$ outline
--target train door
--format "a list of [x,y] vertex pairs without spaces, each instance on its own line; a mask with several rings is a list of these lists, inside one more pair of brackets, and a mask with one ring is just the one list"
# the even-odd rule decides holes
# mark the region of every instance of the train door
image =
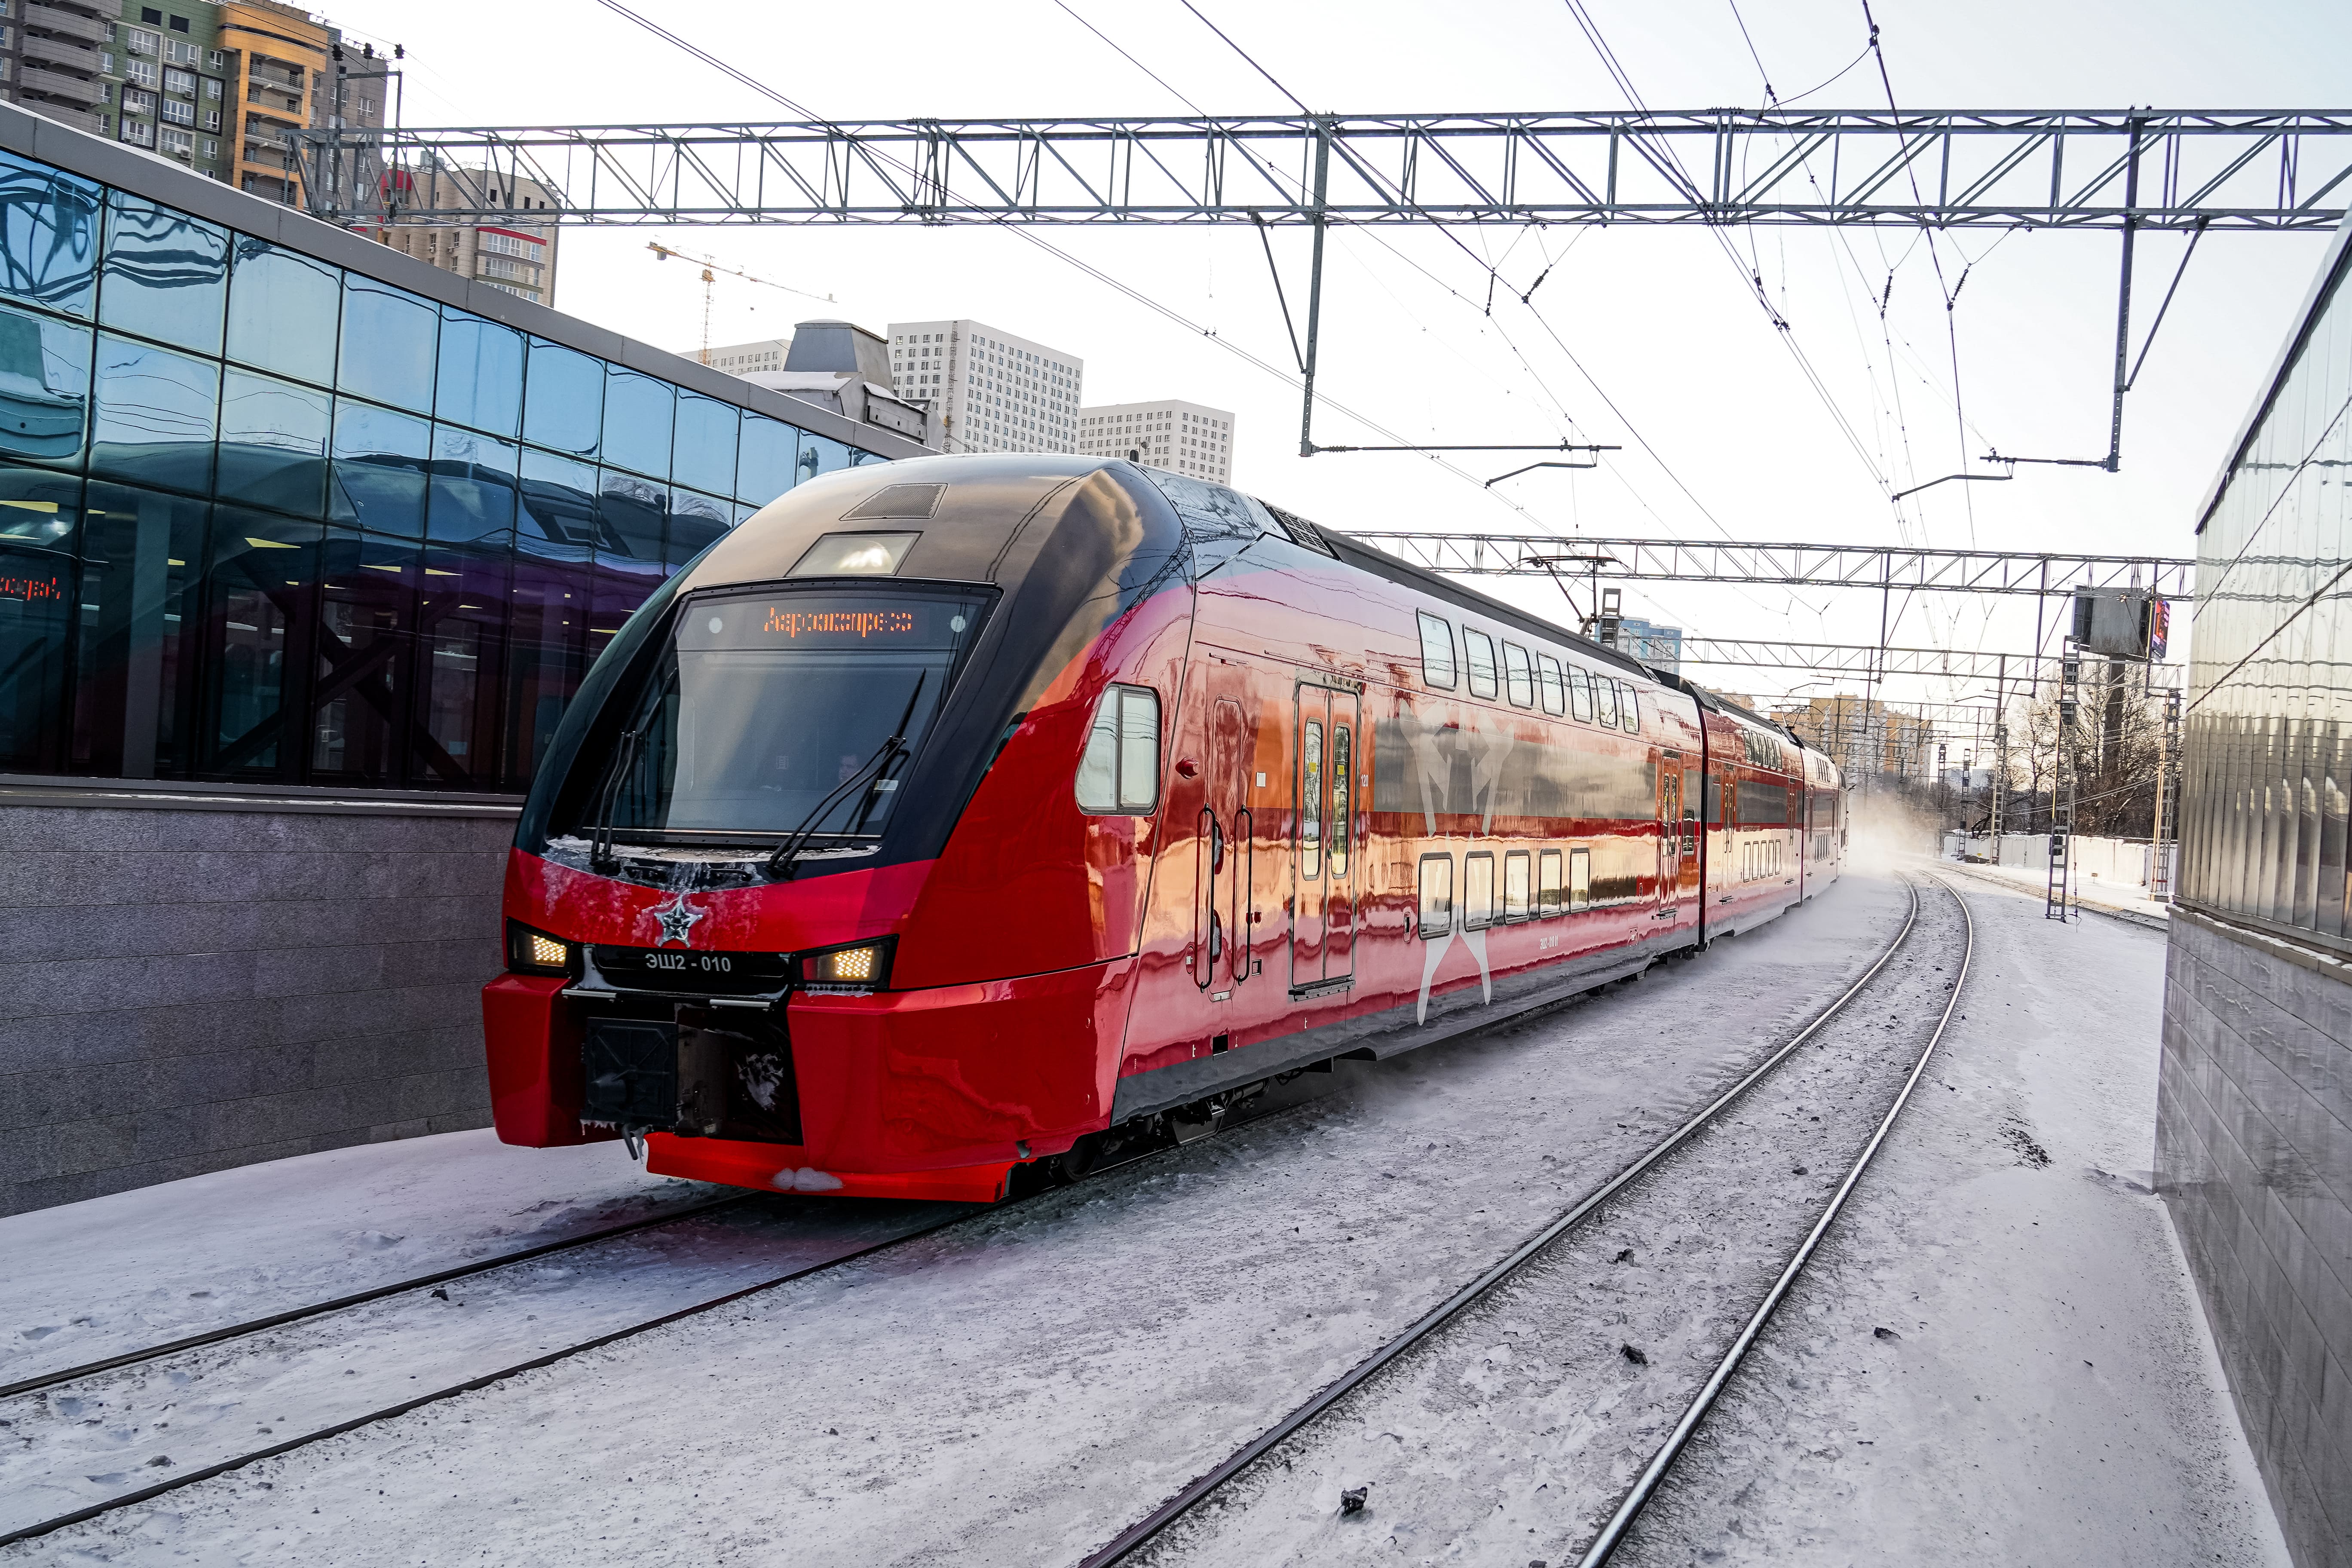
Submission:
[[1662,918],[1671,918],[1676,909],[1682,879],[1682,841],[1681,837],[1683,774],[1681,752],[1665,750],[1656,769],[1659,780],[1657,803],[1658,843],[1657,896]]
[[1220,1001],[1230,995],[1233,984],[1248,977],[1254,964],[1256,914],[1252,886],[1253,827],[1245,766],[1249,759],[1246,727],[1240,703],[1233,698],[1217,698],[1210,710],[1209,763],[1198,826],[1192,959],[1194,984]]
[[1358,872],[1354,837],[1360,768],[1358,699],[1354,693],[1301,683],[1296,689],[1296,784],[1292,870],[1291,989],[1294,994],[1344,986],[1352,977],[1352,940],[1356,921],[1355,882]]

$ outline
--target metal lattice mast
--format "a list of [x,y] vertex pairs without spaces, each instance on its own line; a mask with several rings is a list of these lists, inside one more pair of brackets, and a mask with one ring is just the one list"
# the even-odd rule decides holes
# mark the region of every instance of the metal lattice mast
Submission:
[[2052,812],[2045,918],[2064,921],[2068,918],[2072,831],[2075,802],[2075,781],[2079,769],[2074,753],[2079,701],[2080,654],[2070,638],[2062,662],[2059,709],[2053,759]]
[[2182,707],[2180,691],[2173,690],[2166,692],[2161,757],[2151,852],[2150,895],[2158,902],[2169,902],[2173,895],[2178,853],[2180,738]]

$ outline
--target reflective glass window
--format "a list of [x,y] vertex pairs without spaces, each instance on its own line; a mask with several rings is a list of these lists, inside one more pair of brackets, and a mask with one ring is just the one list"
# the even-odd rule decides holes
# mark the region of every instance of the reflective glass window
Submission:
[[1469,689],[1474,696],[1492,700],[1498,692],[1497,664],[1494,642],[1487,635],[1474,628],[1465,627],[1463,635]]
[[80,549],[83,561],[76,650],[72,768],[79,773],[134,778],[172,777],[189,771],[190,719],[197,710],[195,688],[198,593],[204,565],[210,504],[197,499],[95,481],[89,486]]
[[332,416],[332,395],[310,387],[232,367],[224,372],[221,403],[218,493],[221,498],[310,517],[320,516],[325,494],[326,465]]
[[435,408],[436,418],[512,439],[520,428],[525,339],[521,333],[463,311],[444,308]]
[[515,526],[520,449],[512,443],[446,425],[434,427],[427,536],[440,542],[471,541],[506,533]]
[[73,630],[77,565],[69,548],[79,509],[80,483],[69,476],[37,469],[0,468],[0,767],[52,772],[63,766],[68,639]]
[[663,542],[667,509],[667,489],[619,470],[604,469],[601,475],[600,561],[606,554],[658,566],[663,558]]
[[665,574],[658,557],[649,561],[632,554],[599,550],[595,560],[589,627],[588,658],[592,664],[611,638],[662,583]]
[[[548,541],[520,533],[512,569],[502,711],[501,781],[506,789],[526,789],[584,671],[591,571],[583,561],[550,558]],[[525,496],[530,496],[533,481],[526,477]]]
[[203,772],[268,776],[289,775],[301,751],[302,725],[288,700],[299,685],[312,630],[310,603],[316,587],[324,527],[221,505],[215,509],[206,575],[204,631],[207,718],[197,765]]
[[382,784],[399,782],[402,760],[399,750],[420,563],[417,544],[332,527],[327,531],[318,601],[319,617],[313,647],[310,769],[312,776]]
[[669,384],[634,371],[610,365],[605,391],[602,453],[604,462],[656,478],[669,478],[676,402],[675,390]]
[[226,343],[228,359],[322,386],[333,385],[341,294],[341,270],[304,255],[241,234],[234,239]]
[[746,413],[741,426],[734,495],[755,507],[765,505],[791,489],[797,480],[801,432],[794,426],[758,415]]
[[87,318],[91,313],[103,197],[102,187],[36,162],[0,153],[0,294],[53,310]]
[[604,364],[593,357],[534,337],[530,342],[525,395],[524,438],[529,443],[576,457],[594,458],[599,449],[605,382]]
[[823,474],[852,467],[851,449],[844,443],[806,432],[802,432],[797,479],[804,479]]
[[329,517],[375,531],[414,538],[424,534],[431,427],[425,420],[348,398],[338,399],[333,442],[333,475],[330,489]]
[[672,478],[679,484],[709,493],[733,495],[737,468],[737,451],[740,414],[734,405],[692,393],[680,392],[677,397]]
[[412,742],[411,782],[420,784],[493,790],[499,786],[499,697],[510,561],[502,538],[491,548],[430,546],[425,549],[418,601],[417,710]]
[[90,328],[0,306],[0,459],[77,465],[84,449],[94,337]]
[[228,231],[160,205],[117,191],[110,200],[107,244],[100,287],[100,321],[106,326],[215,356],[222,351],[228,266]]
[[1421,641],[1424,683],[1433,688],[1452,689],[1457,681],[1452,630],[1449,623],[1426,612],[1416,612]]
[[438,312],[430,302],[404,291],[354,275],[346,275],[338,382],[342,391],[424,415],[433,408]]
[[670,509],[665,555],[666,569],[675,573],[732,527],[733,504],[717,497],[677,488],[670,492]]
[[91,471],[95,475],[201,493],[211,489],[220,372],[217,363],[101,332],[98,337]]
[[528,448],[521,453],[521,479],[517,530],[519,549],[547,556],[586,563],[598,540],[597,470],[593,467]]
[[1507,698],[1515,706],[1532,707],[1535,700],[1535,685],[1533,670],[1528,652],[1517,645],[1506,641],[1503,645]]

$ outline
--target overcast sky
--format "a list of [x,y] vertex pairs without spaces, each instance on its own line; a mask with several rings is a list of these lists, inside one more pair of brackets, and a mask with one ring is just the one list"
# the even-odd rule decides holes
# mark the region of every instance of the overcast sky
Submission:
[[[1912,231],[1760,229],[1735,234],[1827,393],[1816,391],[1717,241],[1705,231],[1496,227],[1462,237],[1522,289],[1552,267],[1530,310],[1502,295],[1488,317],[1485,268],[1429,230],[1336,231],[1327,262],[1321,387],[1412,438],[1437,442],[1585,440],[1624,445],[1593,473],[1537,472],[1486,490],[1479,481],[1514,464],[1471,456],[1466,480],[1408,455],[1297,456],[1297,394],[1270,376],[1005,233],[978,228],[570,230],[563,239],[558,307],[632,336],[690,353],[701,344],[702,291],[691,270],[646,251],[655,237],[837,302],[725,280],[716,291],[713,342],[782,335],[795,321],[838,314],[881,331],[890,321],[971,316],[1083,358],[1088,404],[1180,395],[1236,411],[1236,485],[1332,526],[1880,542],[2193,554],[2192,519],[2326,244],[2324,236],[2212,235],[2199,248],[2126,412],[2122,473],[2029,468],[2011,484],[1946,485],[1895,509],[1885,491],[1956,470],[1982,451],[2095,458],[2106,449],[2118,247],[2115,234],[1960,232],[1925,246]],[[1874,5],[1896,100],[1907,109],[2342,108],[2352,7],[2311,4],[1878,3]],[[1050,0],[808,5],[666,0],[659,21],[822,114],[849,117],[1187,113],[1181,102]],[[766,101],[588,0],[525,6],[441,0],[333,0],[331,16],[354,33],[407,47],[405,119],[412,126],[777,119]],[[1308,106],[1341,111],[1617,110],[1626,102],[1563,5],[1524,1],[1196,4]],[[1652,109],[1761,104],[1764,77],[1787,99],[1838,75],[1867,43],[1861,3],[1589,2],[1589,11]],[[1055,243],[1268,362],[1290,357],[1257,235],[1243,227],[1055,231]],[[1277,91],[1174,0],[1068,0],[1069,6],[1213,114],[1287,110]],[[1880,607],[1871,595],[1636,584],[1627,608],[1711,635],[1874,642]],[[1902,605],[1893,643],[2021,650],[2034,640],[2032,602],[1945,597]],[[2141,241],[2136,321],[2150,320],[2185,241],[2162,234]],[[1886,92],[1868,60],[1805,101],[1812,108],[1884,109]],[[1802,676],[1693,670],[1722,689],[1776,695]],[[1563,611],[1549,584],[1507,583],[1500,591],[1548,615]],[[1316,426],[1326,443],[1381,439],[1329,410]],[[1276,243],[1296,288],[1306,246],[1296,230]],[[1974,689],[1911,683],[1890,695],[1964,698]]]

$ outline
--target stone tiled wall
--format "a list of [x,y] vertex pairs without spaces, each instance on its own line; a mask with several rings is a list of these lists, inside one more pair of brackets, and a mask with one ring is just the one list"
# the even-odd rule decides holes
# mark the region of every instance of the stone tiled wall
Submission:
[[499,968],[499,886],[514,819],[510,809],[334,809],[313,803],[236,809],[91,808],[0,802],[0,1215],[36,1208],[244,1163],[364,1142],[485,1126],[488,1120],[478,988]]
[[2352,1568],[2352,967],[2256,932],[2176,910],[2169,937],[2157,1155],[2158,1183],[2184,1243],[2242,1420],[2299,1568]]

